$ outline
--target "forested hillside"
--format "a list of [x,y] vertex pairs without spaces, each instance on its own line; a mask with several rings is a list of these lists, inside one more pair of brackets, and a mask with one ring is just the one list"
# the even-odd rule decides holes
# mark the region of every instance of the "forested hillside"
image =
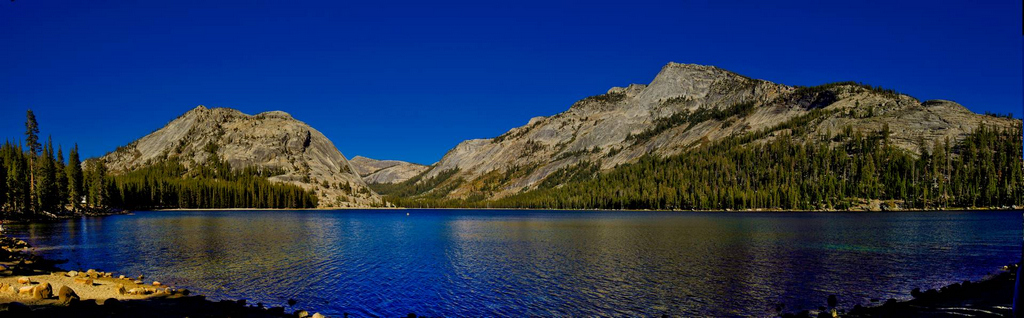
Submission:
[[[922,149],[929,150],[937,143],[954,147],[983,126],[996,131],[1011,129],[1021,122],[1009,116],[994,116],[975,113],[955,102],[943,100],[921,100],[894,90],[855,82],[838,82],[809,87],[792,86],[756,79],[711,66],[668,63],[650,83],[610,88],[607,93],[580,99],[563,112],[547,117],[538,117],[495,138],[465,140],[449,151],[418,180],[414,187],[424,190],[396,201],[406,202],[420,200],[415,206],[427,204],[432,200],[482,201],[511,206],[510,200],[521,200],[528,192],[561,193],[549,189],[577,183],[599,171],[607,173],[619,167],[687,155],[713,144],[742,140],[742,147],[720,147],[705,158],[724,156],[743,165],[742,154],[729,151],[756,151],[755,146],[774,142],[781,136],[792,140],[780,140],[809,149],[824,146],[830,151],[839,151],[858,161],[867,149],[844,145],[858,130],[862,136],[877,136],[888,127],[882,148],[918,159]],[[803,186],[794,184],[805,180],[796,175],[797,181],[774,180],[758,183],[757,179],[743,180],[743,187],[723,188],[724,183],[709,178],[706,185],[667,183],[643,185],[643,202],[649,201],[653,191],[683,193],[659,195],[665,202],[634,203],[638,206],[685,208],[690,205],[713,207],[750,206],[749,201],[758,202],[757,206],[802,206],[796,203],[766,203],[780,194],[767,194]],[[737,197],[738,204],[713,205],[670,199],[677,196],[707,197],[707,201],[722,202],[721,196]],[[632,200],[613,203],[575,203],[571,206],[627,206]],[[840,182],[852,187],[859,173],[842,175]],[[756,158],[767,160],[749,168],[766,169],[777,163],[769,158]],[[857,205],[831,196],[833,203],[822,203],[826,206]],[[396,197],[396,186],[374,187]],[[853,188],[844,188],[843,198],[860,196]],[[870,158],[877,165],[882,155],[874,155]],[[435,187],[422,189],[427,182],[436,183]],[[787,189],[763,189],[767,186],[780,186]],[[691,167],[709,170],[717,166]],[[641,184],[625,184],[621,187],[637,187]]]
[[1022,163],[1022,131],[1019,122],[1014,128],[993,128],[982,126],[958,143],[952,145],[948,139],[929,143],[921,140],[918,154],[890,144],[892,133],[888,125],[879,131],[866,133],[848,126],[832,135],[810,135],[805,128],[828,115],[827,110],[818,110],[770,128],[709,143],[677,155],[663,157],[648,155],[633,163],[622,165],[605,172],[598,172],[599,163],[584,161],[553,173],[536,189],[493,200],[468,200],[408,195],[427,191],[408,191],[413,187],[380,189],[388,200],[407,207],[466,207],[586,209],[695,209],[699,210],[756,209],[818,210],[825,209],[911,209],[1024,206],[1024,179]]
[[152,165],[121,175],[111,176],[112,184],[108,205],[129,209],[150,208],[313,208],[317,206],[317,198],[315,194],[295,185],[268,182],[267,178],[282,172],[252,168],[235,171],[212,155],[209,164],[198,173],[190,174],[180,163],[172,161]]
[[0,211],[11,217],[49,217],[81,212],[103,212],[122,209],[155,208],[306,208],[317,207],[318,201],[315,193],[294,185],[269,182],[268,177],[281,173],[272,169],[234,169],[215,154],[209,156],[202,168],[190,173],[177,161],[165,160],[145,168],[118,175],[111,175],[104,159],[93,159],[81,162],[77,145],[71,148],[66,162],[61,147],[48,140],[44,145],[39,142],[39,126],[34,114],[28,110],[24,143],[7,141],[0,148]]
[[[184,170],[173,174],[191,179],[249,182],[235,173],[256,171],[272,185],[292,185],[316,194],[315,207],[325,208],[340,207],[368,207],[381,205],[381,198],[369,189],[350,163],[328,138],[314,128],[283,111],[271,111],[250,115],[230,108],[209,108],[201,105],[172,120],[163,127],[101,157],[113,175],[129,177],[141,170],[148,170],[155,165],[174,164]],[[194,206],[197,201],[206,207],[211,202],[208,193],[212,191],[237,191],[202,182],[196,190],[185,190],[188,194],[181,199],[184,206]],[[267,199],[244,198],[240,195],[234,200],[220,200],[213,206],[222,207],[234,206],[232,202],[252,202],[255,206],[278,207],[295,207],[291,204],[283,206],[280,200],[253,185],[254,191],[261,191],[260,196],[269,195]],[[154,200],[165,205],[169,199]],[[280,191],[289,192],[291,188],[283,187]],[[186,199],[197,195],[193,193],[202,194],[196,199]],[[212,168],[217,174],[206,173]],[[231,173],[222,170],[237,170]],[[266,202],[257,204],[253,200]]]

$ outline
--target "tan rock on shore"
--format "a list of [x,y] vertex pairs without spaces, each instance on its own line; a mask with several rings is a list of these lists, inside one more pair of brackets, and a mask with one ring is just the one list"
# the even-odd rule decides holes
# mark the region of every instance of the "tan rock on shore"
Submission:
[[[104,277],[92,278],[70,277],[64,272],[56,272],[50,275],[38,275],[26,277],[0,277],[0,303],[18,302],[30,305],[39,305],[68,304],[70,298],[77,298],[84,301],[86,300],[101,301],[111,298],[121,300],[144,299],[156,296],[171,296],[175,289],[161,285],[137,284],[130,280]],[[124,288],[126,287],[138,291],[134,294],[118,292],[118,287]],[[52,294],[55,289],[59,291],[57,295]],[[28,284],[21,283],[26,280],[30,280]],[[16,287],[18,292],[14,293]]]

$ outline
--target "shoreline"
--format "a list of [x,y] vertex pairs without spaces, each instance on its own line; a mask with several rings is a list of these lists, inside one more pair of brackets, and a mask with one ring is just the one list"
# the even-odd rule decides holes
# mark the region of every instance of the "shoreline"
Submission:
[[815,213],[890,213],[913,212],[999,212],[1024,210],[1024,207],[1007,207],[1003,208],[985,207],[974,207],[927,209],[868,210],[802,210],[768,209],[728,210],[677,210],[655,209],[564,209],[548,208],[544,209],[532,208],[471,208],[467,207],[445,208],[419,208],[397,207],[339,207],[335,208],[304,208],[300,209],[290,208],[186,208],[129,210],[124,213],[108,214],[111,215],[128,214],[141,211],[261,211],[322,211],[345,210],[475,210],[498,211],[574,211],[597,212],[688,212],[711,213],[749,213],[772,212]]
[[187,289],[166,285],[157,281],[146,282],[144,275],[134,276],[94,270],[65,270],[57,266],[61,262],[45,259],[29,252],[32,247],[22,240],[0,233],[0,317],[23,317],[27,315],[45,317],[258,317],[274,318],[293,317],[326,317],[318,313],[311,313],[295,306],[283,307],[266,307],[261,303],[252,305],[243,300],[230,300],[210,301],[203,295],[194,295]]

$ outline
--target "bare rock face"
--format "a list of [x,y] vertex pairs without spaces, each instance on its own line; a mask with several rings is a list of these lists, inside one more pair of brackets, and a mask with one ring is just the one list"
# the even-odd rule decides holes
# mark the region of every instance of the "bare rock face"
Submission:
[[363,179],[367,184],[386,183],[398,183],[409,179],[429,169],[428,166],[396,160],[378,160],[360,156],[356,156],[349,161],[355,170]]
[[[805,125],[809,136],[835,135],[847,126],[865,133],[890,128],[892,144],[917,154],[922,141],[928,143],[947,138],[956,142],[981,125],[1010,127],[1014,120],[976,114],[953,102],[943,101],[921,102],[910,96],[877,90],[853,83],[829,85],[813,88],[799,88],[750,78],[711,66],[668,63],[651,83],[610,88],[606,94],[586,98],[577,102],[566,111],[550,117],[535,117],[524,126],[514,128],[497,138],[467,140],[453,148],[424,174],[421,182],[447,172],[458,171],[432,190],[450,198],[466,198],[472,195],[497,198],[534,188],[547,177],[558,170],[584,162],[597,163],[601,169],[610,169],[618,165],[632,162],[645,155],[669,156],[723,138],[774,127],[789,120],[816,110],[825,114]],[[746,109],[736,105],[750,105]]]
[[364,207],[381,203],[380,197],[366,186],[362,179],[332,142],[317,130],[281,111],[266,112],[255,115],[248,115],[233,109],[197,107],[173,120],[164,127],[103,157],[112,173],[131,171],[163,160],[176,159],[190,170],[206,162],[211,150],[237,170],[249,167],[278,170],[280,174],[270,177],[269,181],[294,184],[318,193],[320,207]]

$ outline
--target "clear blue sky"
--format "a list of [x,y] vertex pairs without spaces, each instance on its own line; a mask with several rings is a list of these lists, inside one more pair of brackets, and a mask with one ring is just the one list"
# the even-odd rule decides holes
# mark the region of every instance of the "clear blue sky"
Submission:
[[849,79],[884,86],[924,99],[951,99],[977,112],[1022,113],[1022,60],[1021,1],[919,1],[894,4],[889,1],[809,1],[800,3],[780,1],[721,4],[717,1],[632,2],[478,1],[459,3],[436,1],[405,3],[389,1],[94,1],[0,0],[0,138],[22,138],[25,108],[36,111],[43,134],[66,146],[78,141],[85,156],[100,155],[150,132],[197,105],[237,108],[249,114],[280,109],[324,132],[349,158],[357,155],[430,164],[463,139],[494,137],[534,116],[558,114],[583,97],[604,93],[609,87],[649,82],[668,61],[714,65],[752,77],[793,85],[812,85]]

